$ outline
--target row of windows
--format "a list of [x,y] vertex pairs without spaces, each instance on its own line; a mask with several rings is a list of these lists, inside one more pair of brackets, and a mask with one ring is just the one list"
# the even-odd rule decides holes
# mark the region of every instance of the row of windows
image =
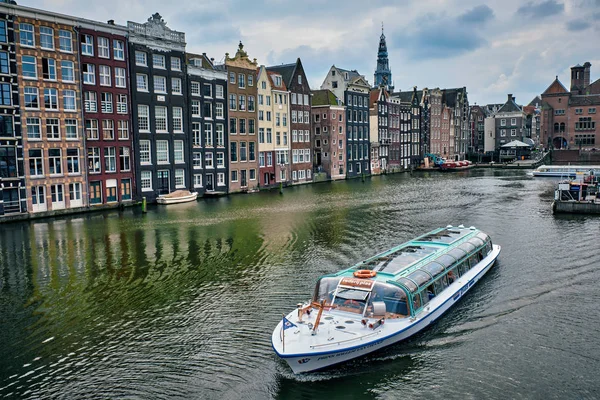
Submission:
[[[61,82],[68,83],[75,83],[75,77],[74,62],[67,60],[60,60],[60,72],[58,69],[58,65],[55,59],[51,58],[41,57],[42,77],[44,80],[53,81],[57,81],[60,73]],[[30,80],[37,80],[39,76],[37,58],[34,56],[23,55],[21,58],[21,62],[22,78]]]
[[[273,137],[271,128],[266,128],[266,137],[265,134],[265,128],[259,128],[259,143],[269,143],[269,144],[273,143]],[[288,145],[288,132],[276,132],[275,137],[276,137],[275,144],[280,147],[281,145],[286,146]]]
[[[211,152],[205,152],[203,161],[202,153],[195,152],[192,155],[192,165],[194,169],[201,169],[205,168],[207,169],[211,169],[215,168],[215,155]],[[217,152],[216,155],[216,168],[225,168],[225,153]]]
[[[100,95],[100,113],[110,114],[116,111],[117,114],[128,114],[128,108],[127,95],[121,94],[113,95],[112,93],[102,92]],[[98,102],[97,93],[93,91],[86,91],[84,94],[84,110],[88,113],[98,113]],[[116,98],[116,110],[115,110],[114,98]]]
[[[517,124],[517,118],[511,118],[510,121],[510,126],[516,126]],[[500,125],[502,126],[506,126],[507,120],[508,119],[501,119],[500,121]]]
[[[515,129],[511,129],[510,131],[511,137],[516,137],[517,135],[517,130]],[[500,132],[500,136],[502,137],[506,137],[507,131],[506,129],[501,129]]]
[[[58,46],[56,46],[56,41],[54,29],[46,26],[40,26],[39,29],[39,37],[38,37],[40,48],[47,50],[53,50],[57,49],[62,52],[73,53],[73,35],[71,31],[62,29],[58,31]],[[34,25],[26,23],[19,23],[19,42],[21,46],[30,47],[36,47],[36,34]]]
[[[81,54],[85,56],[94,56],[96,47],[96,53],[99,58],[111,59],[111,46],[110,39],[103,37],[96,37],[97,46],[94,46],[94,39],[93,35],[83,34],[81,36]],[[125,45],[124,41],[114,39],[112,42],[112,48],[113,58],[116,60],[125,60]]]
[[[61,176],[65,174],[72,175],[77,175],[81,174],[80,159],[79,148],[72,148],[66,149],[63,153],[63,149],[57,148],[50,148],[46,150],[46,157],[43,149],[29,149],[28,153],[29,157],[29,176],[32,178],[44,178],[47,166],[49,176]],[[65,154],[66,170],[63,161],[63,154]],[[45,165],[44,160],[48,163]]]
[[362,144],[356,145],[358,144],[351,145],[353,144],[348,144],[347,157],[348,161],[357,160],[368,160],[369,154],[369,144]]
[[[142,191],[153,191],[153,171],[141,171],[141,187]],[[169,189],[170,179],[168,170],[157,170],[157,178],[158,184],[160,189]],[[185,182],[185,169],[175,169],[175,189],[182,189],[186,187]],[[201,175],[199,175],[200,179],[199,178],[200,186],[197,185],[198,182],[195,174],[194,179],[194,187],[201,187]],[[224,175],[223,178],[224,181]]]
[[[223,147],[225,143],[224,125],[219,123],[215,124],[215,134],[213,137],[213,125],[210,123],[204,123],[204,147],[212,147],[215,145],[218,147]],[[202,147],[203,145],[202,141],[201,124],[202,123],[194,122],[192,123],[193,145],[195,147]]]
[[300,163],[308,163],[312,162],[311,157],[311,150],[309,149],[294,149],[292,152],[292,162],[293,164]]
[[[155,93],[168,94],[169,92],[167,88],[167,77],[158,75],[154,75],[152,82],[152,91]],[[149,84],[148,75],[137,73],[136,76],[136,82],[137,90],[143,92],[150,92],[150,88]],[[170,93],[174,95],[183,95],[182,80],[179,78],[170,78],[171,84],[171,88]]]
[[[316,135],[320,135],[321,133],[321,128],[323,133],[327,133],[328,131],[328,127],[326,126],[321,127],[315,127],[315,133]],[[336,133],[336,129],[337,130],[339,134],[343,134],[343,128],[342,126],[338,126],[337,129],[334,125],[331,130],[331,133]],[[362,132],[362,127],[360,127],[361,129]]]
[[[154,106],[154,128],[156,132],[163,133],[169,133],[168,118],[168,108],[164,106]],[[150,132],[150,107],[146,105],[138,105],[138,127],[139,131]],[[173,133],[183,133],[183,109],[180,107],[172,107],[171,110]]]
[[[93,174],[103,173],[131,172],[131,153],[129,147],[118,147],[105,147],[101,149],[100,147],[88,147],[87,151],[88,167],[88,173]],[[104,170],[102,170],[102,162],[101,155],[103,156],[104,164]],[[118,152],[118,160],[117,157],[117,150]]]
[[363,107],[367,108],[368,106],[368,97],[366,97],[358,95],[347,94],[346,100],[346,104],[349,106],[355,105],[353,106]]
[[[156,148],[154,153],[156,162],[158,164],[170,164],[169,140],[157,140],[155,143]],[[151,141],[147,140],[140,140],[140,149],[139,160],[142,165],[150,165],[153,163],[152,154],[153,154],[152,150]],[[185,163],[184,150],[184,142],[181,140],[175,140],[173,143],[173,163]]]
[[[246,88],[246,76],[247,78],[247,82],[249,87],[253,86],[254,77],[251,73],[247,75],[240,73],[238,74],[237,75],[237,81],[238,87],[242,89]],[[229,83],[235,85],[236,83],[236,73],[234,72],[230,72],[229,75]]]
[[[249,161],[251,162],[256,161],[256,142],[230,142],[230,162],[245,162]],[[238,143],[239,145],[239,155],[238,152]]]
[[347,109],[347,122],[361,122],[368,123],[369,121],[368,116],[368,112],[366,111],[361,111]]
[[[203,117],[207,119],[213,119],[213,104],[210,102],[204,102],[202,105],[202,115],[201,112],[200,100],[191,100],[191,107],[192,117],[200,118]],[[220,119],[224,119],[224,107],[223,103],[214,103],[214,117]]]
[[242,135],[248,134],[253,135],[256,133],[256,125],[254,119],[234,118],[230,118],[229,123],[229,133],[233,135],[239,134]]
[[[237,96],[236,94],[229,94],[229,110],[235,110],[253,112],[255,111],[255,100],[254,96],[249,96],[241,95]],[[247,108],[246,105],[246,98],[247,100]]]
[[[212,88],[212,84],[206,83],[202,84],[202,93],[200,87],[200,83],[192,81],[191,84],[191,95],[196,96],[213,97]],[[224,98],[224,89],[223,85],[215,85],[215,98]]]
[[[167,60],[165,55],[156,54],[152,54],[152,67],[155,69],[160,69],[167,70]],[[136,66],[140,66],[145,67],[149,66],[148,61],[148,53],[141,51],[135,51],[135,62]],[[170,56],[170,67],[171,71],[182,71],[182,66],[180,57]]]
[[595,145],[595,134],[583,134],[579,135],[575,135],[575,143],[579,145],[579,144],[584,145]]
[[[92,64],[83,64],[82,68],[83,78],[83,84],[96,85],[96,81],[101,86],[112,87],[113,77],[111,67],[104,65],[98,65],[98,81],[96,78],[96,65]],[[118,88],[126,88],[126,71],[124,68],[116,67],[114,69],[114,86]]]
[[129,140],[129,120],[122,120],[116,121],[116,127],[115,125],[115,121],[111,120],[103,120],[99,121],[95,119],[87,119],[85,122],[86,138],[89,140],[100,140],[111,141],[115,140],[115,132],[118,140]]
[[79,134],[78,119],[64,119],[61,124],[60,118],[48,118],[28,117],[25,121],[25,130],[28,140],[33,141],[42,139],[42,132],[47,140],[62,140],[64,136],[68,140],[74,140],[79,139]]
[[[314,122],[318,123],[321,119],[321,114],[323,120],[327,119],[328,115],[328,113],[314,113]],[[335,121],[336,119],[336,115],[338,119],[339,117],[339,122],[343,122],[343,113],[336,114],[335,112],[332,112],[330,116],[330,120]]]

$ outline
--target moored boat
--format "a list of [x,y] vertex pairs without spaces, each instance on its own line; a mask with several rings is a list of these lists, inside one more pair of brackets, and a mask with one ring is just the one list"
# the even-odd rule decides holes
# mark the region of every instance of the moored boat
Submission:
[[545,165],[541,165],[534,170],[531,174],[537,177],[551,177],[574,178],[576,177],[577,173],[582,173],[596,175],[600,175],[600,166],[588,165],[562,165],[564,166],[557,165],[553,165],[549,166]]
[[287,362],[295,373],[309,372],[359,357],[408,338],[425,328],[441,316],[467,292],[493,265],[501,250],[500,246],[494,245],[488,235],[474,227],[466,228],[462,226],[440,228],[368,259],[338,273],[321,277],[317,282],[312,301],[298,305],[296,310],[284,316],[272,333],[272,345],[276,353]]
[[193,201],[197,199],[198,193],[196,192],[192,192],[185,190],[178,190],[167,194],[158,196],[156,200],[158,204],[164,204],[162,205],[183,203]]

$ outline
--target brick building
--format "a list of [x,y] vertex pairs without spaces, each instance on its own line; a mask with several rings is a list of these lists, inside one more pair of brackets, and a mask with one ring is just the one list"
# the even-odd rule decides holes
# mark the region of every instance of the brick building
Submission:
[[346,139],[345,132],[345,108],[332,91],[325,89],[323,90],[317,90],[312,92],[312,122],[314,130],[314,142],[315,166],[318,172],[326,172],[328,179],[336,180],[345,178],[346,155],[345,146]]
[[18,77],[20,90],[21,118],[23,129],[25,135],[23,145],[26,181],[28,188],[27,209],[32,213],[78,208],[88,205],[86,174],[83,158],[85,153],[80,88],[79,51],[76,26],[86,27],[86,22],[54,13],[19,6],[2,4],[3,11],[14,16],[15,27],[16,57],[20,66]]
[[241,42],[234,57],[230,58],[228,52],[225,57],[225,63],[228,73],[228,83],[229,135],[230,152],[229,156],[230,184],[229,188],[230,192],[252,191],[258,189],[259,183],[257,176],[259,167],[258,160],[258,144],[256,132],[256,126],[257,110],[256,106],[257,90],[255,83],[257,64],[256,59],[250,60]]
[[89,194],[89,205],[129,202],[132,200],[134,179],[133,146],[131,130],[131,111],[130,106],[127,38],[127,27],[114,25],[111,20],[110,24],[97,24],[79,30],[79,36],[82,90],[83,90]]
[[600,120],[598,113],[600,106],[600,79],[590,84],[591,63],[587,62],[583,66],[577,65],[571,68],[571,87],[568,91],[557,77],[541,96],[542,103],[540,137],[540,143],[547,148],[562,149],[588,149],[597,148],[596,127]]

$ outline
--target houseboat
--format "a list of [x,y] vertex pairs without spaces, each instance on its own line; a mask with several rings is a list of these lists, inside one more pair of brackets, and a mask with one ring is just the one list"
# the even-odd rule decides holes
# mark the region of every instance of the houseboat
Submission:
[[429,326],[465,295],[484,275],[493,265],[501,250],[499,245],[493,244],[489,236],[474,227],[461,226],[437,229],[413,240],[374,256],[338,273],[321,277],[317,282],[311,302],[298,304],[296,309],[284,316],[272,333],[272,346],[277,355],[285,360],[295,373],[310,372],[359,357],[408,338]]
[[535,169],[532,173],[533,176],[542,177],[552,177],[571,178],[575,178],[578,172],[587,174],[596,175],[600,175],[600,166],[588,165],[562,165],[564,166],[555,165],[551,166],[541,165]]

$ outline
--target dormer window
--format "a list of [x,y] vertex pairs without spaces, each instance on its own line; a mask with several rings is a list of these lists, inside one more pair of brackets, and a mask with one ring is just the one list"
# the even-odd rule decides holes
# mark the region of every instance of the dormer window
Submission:
[[277,86],[281,86],[282,84],[282,77],[277,75],[275,77],[274,75],[275,85]]
[[332,70],[331,73],[332,76],[335,76],[335,70]]
[[349,79],[348,74],[346,71],[345,76],[345,80],[348,80]]
[[202,67],[202,60],[197,58],[194,58],[190,61],[192,61],[192,65],[198,67]]

